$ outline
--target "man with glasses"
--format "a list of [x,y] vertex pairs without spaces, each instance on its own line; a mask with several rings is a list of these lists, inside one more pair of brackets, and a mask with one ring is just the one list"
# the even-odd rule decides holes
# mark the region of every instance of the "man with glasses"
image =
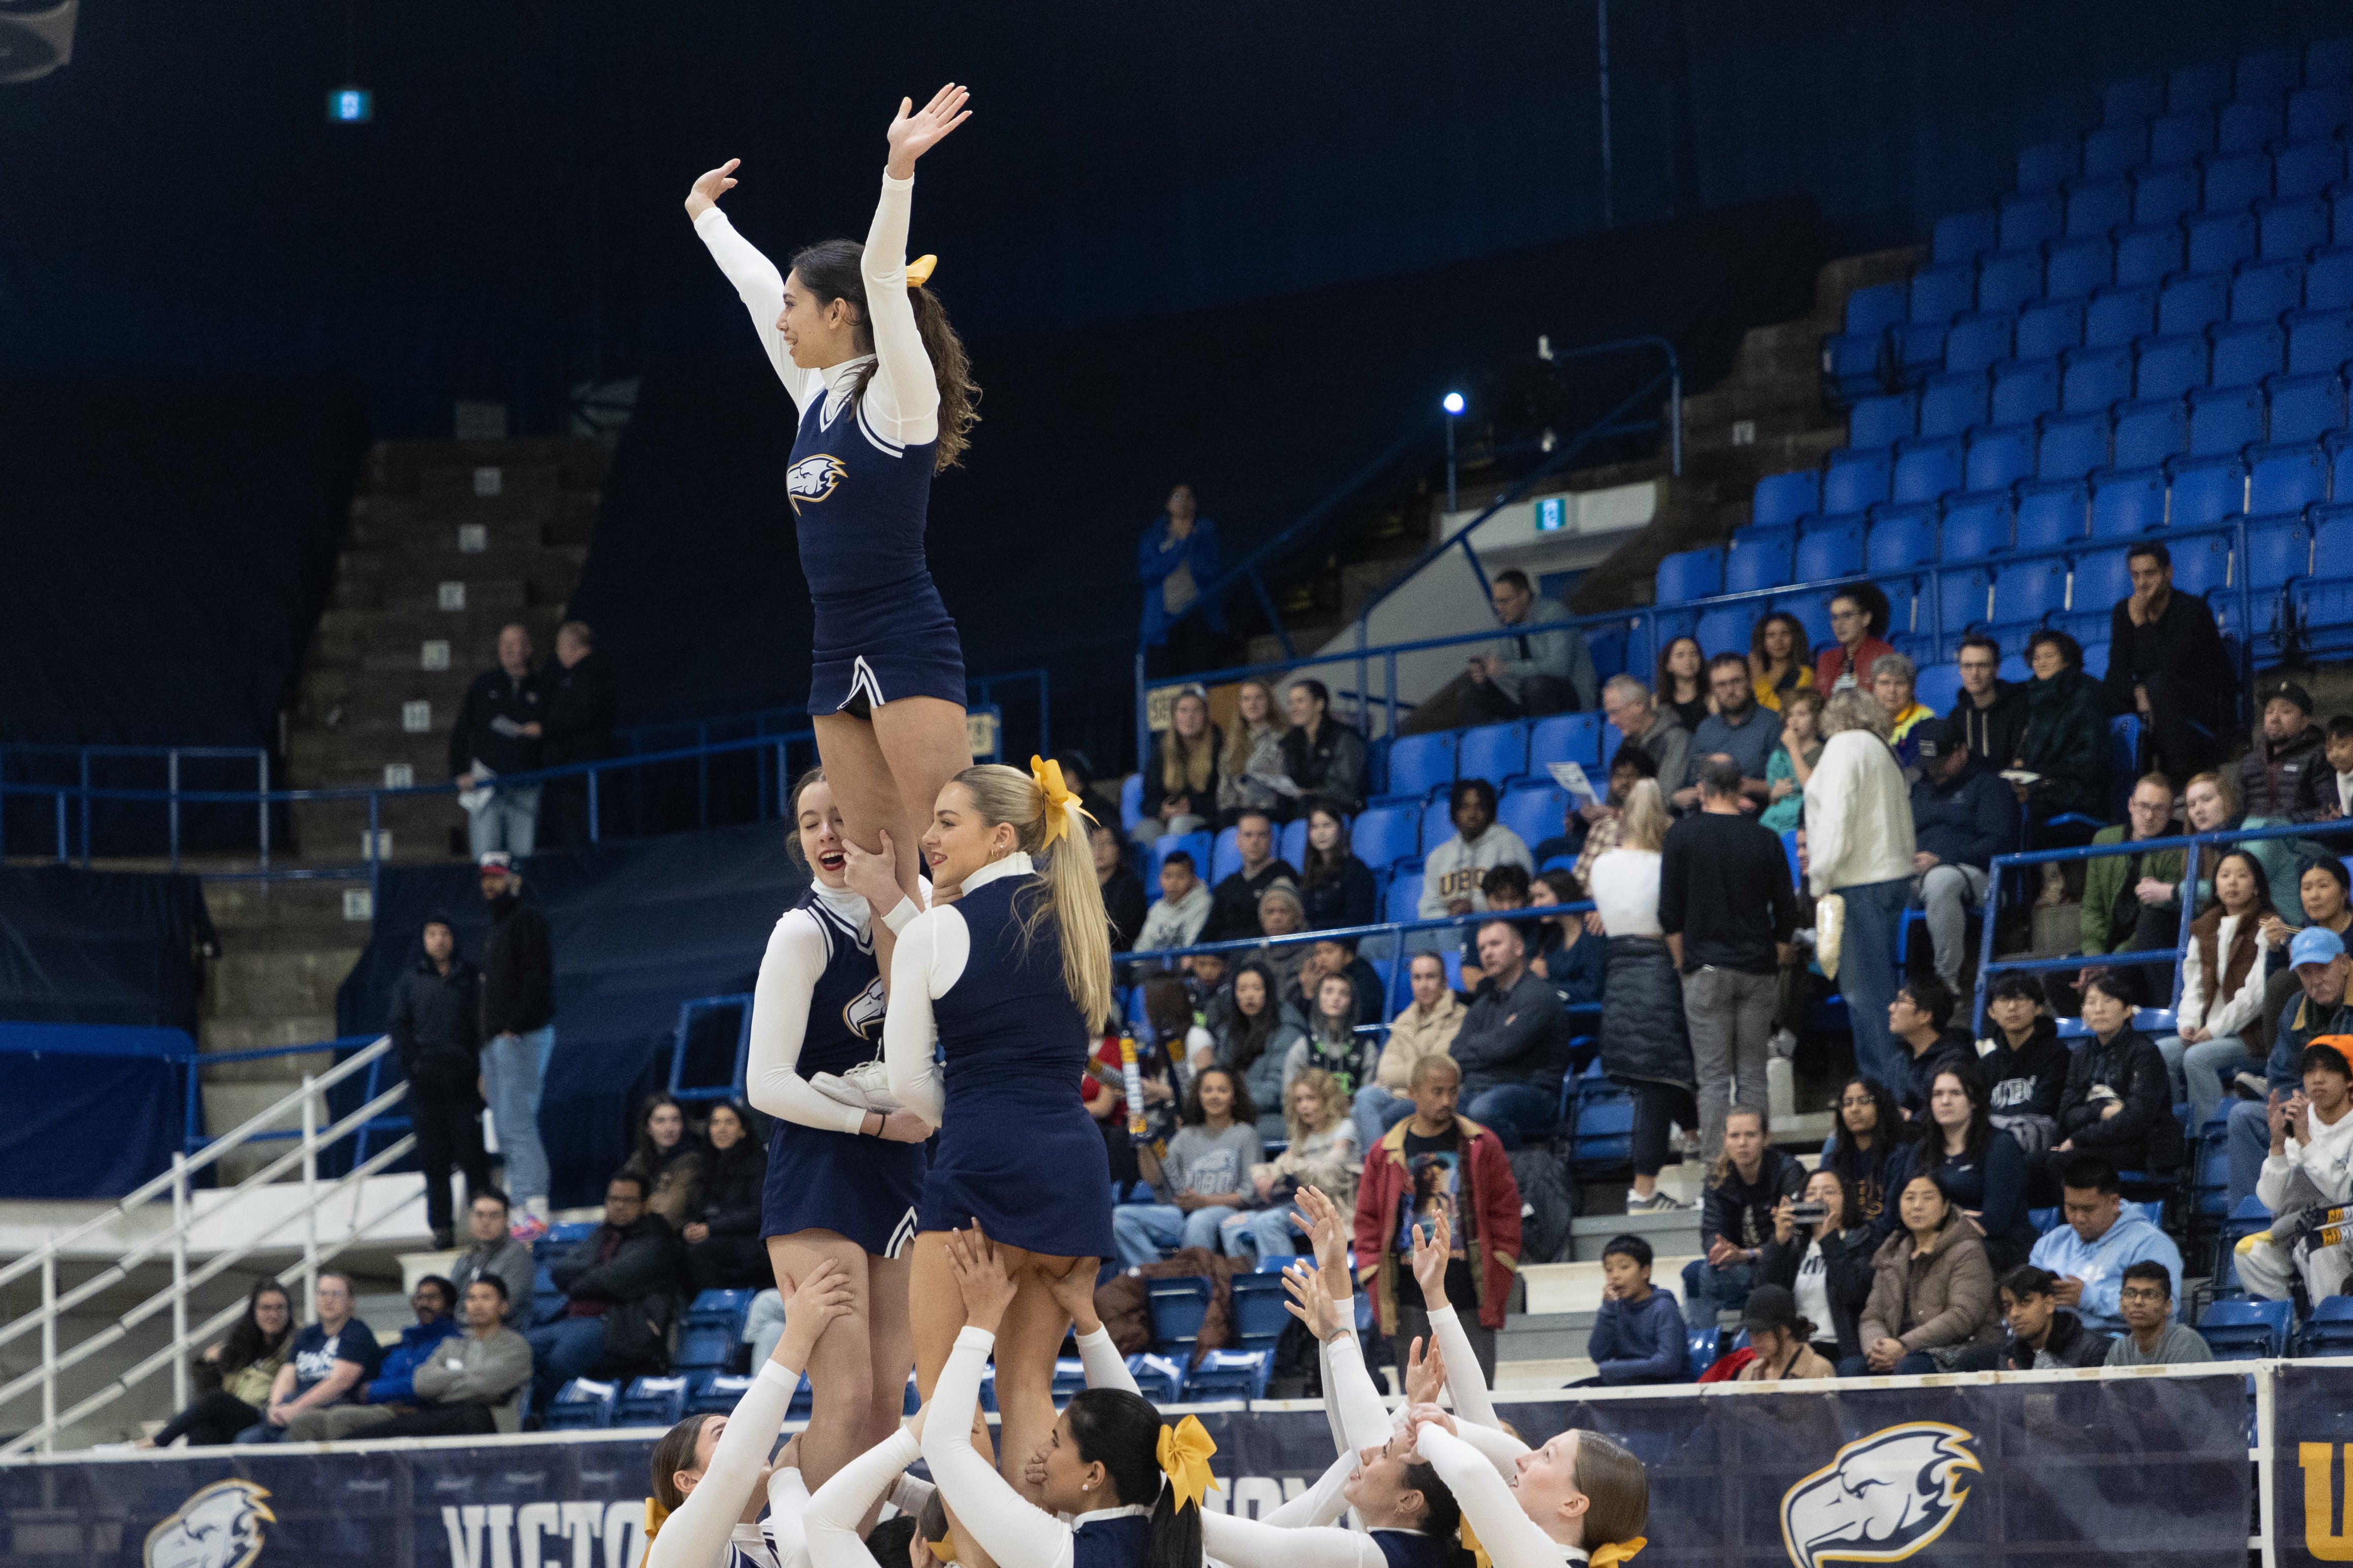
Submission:
[[[2183,855],[2179,848],[2101,857],[2086,862],[2084,891],[2079,917],[2080,950],[2087,955],[2173,950],[2180,934],[2180,912],[2174,890],[2182,879]],[[2161,838],[2174,832],[2174,794],[2166,774],[2152,772],[2137,782],[2127,800],[2127,824],[2101,829],[2092,839],[2094,847]],[[2132,985],[2145,1003],[2171,980],[2161,965],[2126,965]],[[2068,987],[2054,980],[2051,988],[2054,1011],[2079,1012],[2081,986],[2102,966],[2087,966]]]
[[1739,810],[1753,815],[1769,799],[1770,788],[1766,777],[1767,763],[1779,741],[1780,726],[1777,715],[1770,715],[1757,703],[1746,658],[1737,653],[1723,653],[1709,660],[1708,683],[1715,710],[1701,721],[1694,734],[1683,784],[1672,794],[1672,804],[1681,811],[1694,811],[1701,805],[1701,775],[1709,760],[1725,756],[1738,765],[1740,771]]
[[1865,584],[1839,589],[1830,600],[1829,612],[1834,642],[1818,659],[1815,685],[1827,695],[1859,687],[1869,691],[1873,666],[1881,656],[1895,651],[1883,638],[1887,628],[1886,605],[1883,596]]
[[1969,751],[1997,771],[2010,767],[2017,756],[2027,720],[2024,688],[1998,679],[2001,650],[1991,637],[1973,634],[1962,640],[1957,662],[1963,693],[1950,718],[1962,727]]
[[2171,1319],[2172,1273],[2161,1261],[2143,1260],[2126,1267],[2119,1299],[2126,1331],[2110,1346],[2105,1364],[2115,1368],[2212,1363],[2214,1358],[2209,1346],[2193,1329]]

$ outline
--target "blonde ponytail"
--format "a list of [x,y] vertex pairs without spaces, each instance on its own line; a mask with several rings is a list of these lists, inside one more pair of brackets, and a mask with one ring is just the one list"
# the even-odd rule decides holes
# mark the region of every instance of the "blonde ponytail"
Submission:
[[[1060,944],[1064,985],[1091,1033],[1113,1016],[1108,917],[1092,862],[1088,820],[1076,797],[1063,791],[1058,802],[1039,780],[1004,764],[980,764],[956,775],[955,782],[967,789],[985,823],[1014,825],[1019,848],[1040,861],[1037,889],[1028,894],[1023,923],[1025,938],[1032,935],[1040,921],[1053,920]],[[1059,770],[1053,771],[1051,784],[1060,785]]]

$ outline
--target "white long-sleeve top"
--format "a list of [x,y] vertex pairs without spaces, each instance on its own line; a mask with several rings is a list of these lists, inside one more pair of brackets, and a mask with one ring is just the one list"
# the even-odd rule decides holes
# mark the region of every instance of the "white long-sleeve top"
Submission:
[[903,1427],[836,1472],[810,1499],[805,1516],[810,1568],[873,1568],[873,1560],[857,1529],[863,1516],[889,1493],[906,1468],[922,1456],[920,1443]]
[[1425,1426],[1417,1438],[1417,1449],[1446,1484],[1495,1568],[1562,1568],[1562,1564],[1588,1563],[1589,1555],[1581,1548],[1567,1545],[1554,1539],[1529,1518],[1487,1454],[1464,1438],[1435,1426]]
[[2310,1142],[2305,1144],[2291,1137],[2285,1141],[2285,1153],[2266,1156],[2259,1175],[2254,1195],[2268,1208],[2276,1212],[2282,1205],[2292,1176],[2300,1170],[2330,1207],[2353,1200],[2353,1110],[2349,1110],[2332,1124],[2322,1121],[2316,1112],[2309,1118]]
[[1067,1523],[1024,1500],[971,1445],[971,1429],[977,1405],[980,1374],[994,1347],[994,1334],[968,1324],[961,1331],[934,1388],[932,1413],[926,1417],[922,1451],[944,1502],[976,1542],[1001,1568],[1070,1568],[1073,1556],[1073,1530],[1094,1518],[1129,1511],[1145,1511],[1148,1504],[1079,1515]]
[[1852,730],[1830,736],[1806,785],[1804,807],[1810,886],[1817,899],[1841,888],[1911,878],[1916,845],[1908,792],[1900,765],[1887,744],[1867,730]]
[[[2214,1037],[2235,1037],[2262,1014],[2270,948],[2257,940],[2254,959],[2238,991],[2226,998],[2218,994],[2211,1013],[2206,1001],[2200,942],[2191,940],[2182,959],[2182,990],[2176,1019],[2177,1030],[2204,1027]],[[2216,935],[2216,952],[2226,963],[2235,936],[2242,921],[2257,917],[2224,914]]]
[[[828,962],[827,939],[812,913],[798,908],[786,911],[774,928],[755,983],[746,1066],[747,1092],[754,1109],[796,1124],[855,1135],[862,1131],[866,1111],[822,1094],[797,1071],[797,1058],[806,1036],[813,992]],[[871,930],[868,901],[851,891],[812,883],[813,894],[863,935]]]
[[[936,1026],[933,1002],[952,988],[963,974],[972,951],[969,927],[955,904],[944,904],[917,914],[900,932],[893,956],[888,1008],[884,1026],[884,1057],[888,1087],[900,1102],[936,1128],[944,1121],[944,1095],[943,1079],[932,1057]],[[1030,856],[1018,850],[974,872],[962,883],[965,894],[1002,878],[1035,874]]]
[[886,175],[861,259],[874,354],[857,356],[818,371],[796,365],[776,324],[784,304],[784,277],[765,256],[737,234],[724,213],[715,205],[694,219],[694,228],[738,293],[774,367],[800,413],[820,394],[828,397],[829,421],[871,359],[877,368],[859,403],[859,417],[871,434],[899,447],[932,441],[938,436],[939,396],[936,378],[917,329],[906,282],[906,246],[911,216],[913,182]]
[[665,1522],[645,1554],[646,1568],[729,1568],[737,1552],[759,1564],[778,1563],[759,1526],[738,1523],[759,1479],[759,1473],[776,1440],[802,1373],[770,1359],[763,1366],[729,1416],[706,1468],[691,1493]]

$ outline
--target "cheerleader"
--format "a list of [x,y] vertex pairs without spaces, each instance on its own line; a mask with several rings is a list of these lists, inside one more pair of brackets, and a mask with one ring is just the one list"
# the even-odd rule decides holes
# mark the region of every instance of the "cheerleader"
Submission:
[[807,1278],[822,1264],[843,1279],[854,1310],[817,1348],[807,1369],[812,1384],[812,1418],[803,1440],[808,1478],[821,1486],[844,1462],[897,1427],[913,1352],[908,1320],[909,1247],[923,1184],[928,1125],[910,1111],[861,1109],[819,1092],[811,1077],[847,1074],[879,1058],[884,1001],[876,942],[887,940],[887,923],[871,921],[867,901],[847,888],[841,815],[821,769],[799,779],[790,799],[797,830],[786,848],[812,875],[809,894],[779,920],[771,935],[755,986],[747,1064],[749,1099],[774,1119],[763,1197],[762,1232],[777,1279]]
[[[955,900],[913,916],[898,937],[884,1036],[888,1089],[897,1101],[942,1131],[919,1205],[910,1293],[918,1386],[929,1398],[963,1322],[945,1248],[949,1232],[978,1224],[999,1246],[1019,1289],[1003,1324],[996,1384],[1008,1479],[1053,1426],[1052,1366],[1069,1321],[1048,1285],[1078,1260],[1113,1255],[1108,1155],[1075,1088],[1084,1076],[1093,1030],[1113,1012],[1106,918],[1088,851],[1084,816],[1054,764],[1033,759],[1031,775],[997,764],[967,769],[940,791],[923,846],[936,888],[962,889]],[[944,1056],[944,1075],[933,1066],[934,1034]]]
[[1648,1478],[1641,1461],[1612,1439],[1592,1431],[1567,1430],[1534,1451],[1502,1431],[1463,1424],[1433,1405],[1417,1405],[1409,1412],[1409,1429],[1419,1453],[1455,1496],[1464,1520],[1495,1568],[1561,1568],[1564,1563],[1587,1563],[1596,1568],[1629,1561],[1643,1549],[1648,1507]]
[[[971,763],[965,721],[965,682],[957,634],[929,574],[923,542],[933,473],[957,461],[976,416],[965,352],[936,298],[925,288],[933,258],[906,263],[914,163],[968,118],[966,89],[950,83],[918,112],[904,99],[887,132],[889,153],[879,205],[864,247],[848,239],[825,240],[796,254],[788,278],[734,232],[715,201],[736,183],[734,159],[698,178],[685,204],[696,230],[743,300],[799,416],[786,480],[816,618],[809,707],[824,768],[839,786],[849,838],[871,852],[892,834],[911,846],[921,834],[940,785]],[[902,891],[915,897],[916,869],[911,857],[900,873]]]
[[942,1500],[956,1519],[958,1531],[999,1568],[1203,1568],[1201,1496],[1213,1483],[1208,1462],[1215,1447],[1196,1416],[1166,1427],[1152,1405],[1130,1392],[1091,1389],[1075,1396],[1050,1430],[1032,1504],[976,1452],[972,1442],[980,1374],[1018,1294],[998,1251],[977,1231],[955,1233],[943,1243],[967,1318],[942,1373],[921,1445]]
[[670,1428],[654,1447],[650,1467],[653,1495],[647,1500],[645,1568],[791,1568],[787,1558],[755,1521],[769,1501],[770,1454],[811,1352],[832,1326],[853,1310],[849,1281],[830,1262],[818,1264],[795,1289],[789,1281],[779,1281],[789,1306],[785,1330],[773,1352],[730,1415],[691,1415]]

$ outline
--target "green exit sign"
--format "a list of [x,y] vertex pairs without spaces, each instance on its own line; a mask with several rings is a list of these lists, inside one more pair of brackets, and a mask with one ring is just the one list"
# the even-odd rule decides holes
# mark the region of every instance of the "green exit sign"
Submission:
[[1567,531],[1567,498],[1563,495],[1538,500],[1535,503],[1535,531],[1541,533]]

